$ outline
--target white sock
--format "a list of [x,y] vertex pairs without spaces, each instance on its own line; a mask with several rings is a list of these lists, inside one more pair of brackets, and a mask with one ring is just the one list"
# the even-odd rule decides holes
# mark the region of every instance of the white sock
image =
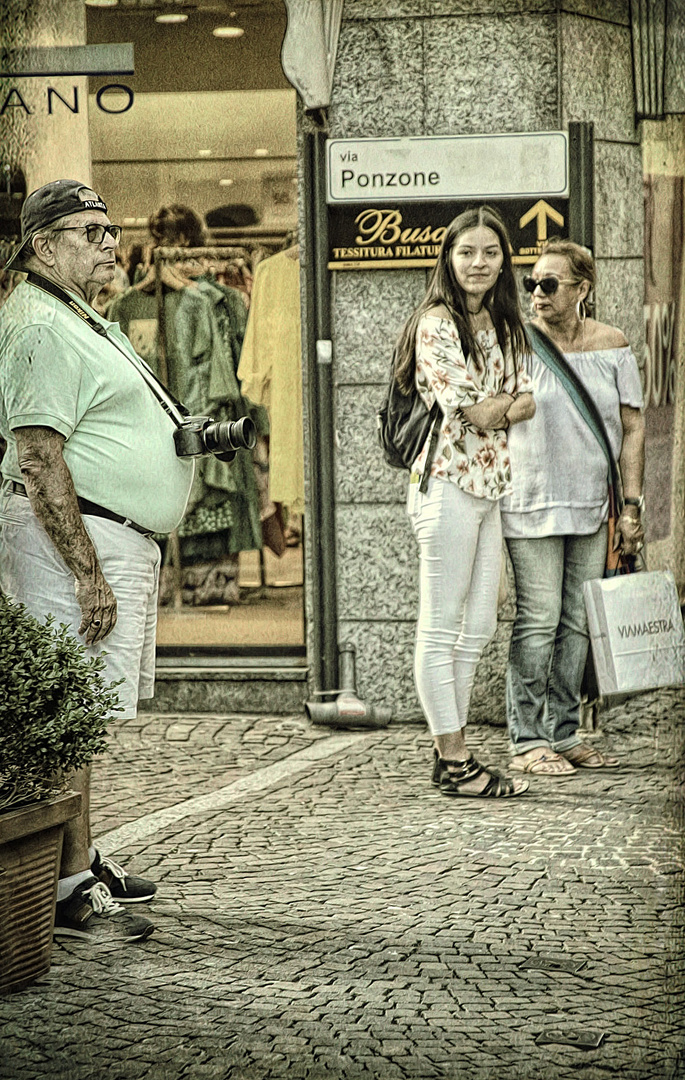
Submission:
[[88,856],[91,867],[97,853],[95,846],[90,846],[88,850]]
[[86,870],[78,873],[58,880],[57,898],[57,902],[64,900],[70,896],[78,885],[87,879],[93,876],[91,869]]

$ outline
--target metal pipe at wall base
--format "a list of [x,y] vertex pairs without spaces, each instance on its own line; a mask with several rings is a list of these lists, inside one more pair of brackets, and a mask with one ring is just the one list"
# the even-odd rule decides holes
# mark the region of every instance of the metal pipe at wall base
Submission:
[[387,707],[370,705],[360,700],[356,692],[356,649],[350,642],[340,644],[340,669],[342,686],[339,690],[320,691],[321,695],[337,695],[336,700],[331,702],[309,701],[305,703],[305,711],[312,723],[338,729],[354,728],[359,729],[378,729],[386,727],[392,719],[392,710]]
[[308,334],[308,401],[310,421],[310,459],[312,499],[311,516],[313,534],[311,544],[314,565],[312,571],[315,656],[314,661],[315,697],[336,697],[335,701],[310,701],[304,704],[306,713],[311,722],[337,728],[383,728],[391,721],[390,708],[368,705],[356,695],[355,647],[350,643],[340,645],[341,672],[340,689],[334,689],[338,684],[339,656],[338,639],[335,507],[335,460],[334,401],[335,391],[331,321],[330,276],[328,269],[328,211],[326,197],[326,132],[321,128],[305,135],[305,262],[308,269],[307,305],[315,331],[312,339]]
[[304,290],[303,336],[306,342],[308,441],[309,491],[307,515],[309,541],[305,549],[311,559],[311,567],[308,575],[311,583],[310,594],[311,622],[312,630],[310,638],[309,661],[315,687],[319,691],[325,686],[322,639],[322,626],[324,615],[321,575],[322,560],[324,556],[320,541],[321,534],[319,509],[320,501],[319,423],[316,344],[316,332],[311,329],[316,324],[317,286],[315,270],[316,260],[314,169],[314,133],[308,132],[304,136],[303,196],[304,200],[303,244]]
[[376,707],[363,703],[354,695],[340,695],[335,702],[322,703],[309,701],[305,703],[305,712],[313,724],[338,729],[366,729],[375,730],[387,727],[392,717],[391,710],[385,707]]
[[316,349],[316,374],[319,446],[319,538],[322,613],[321,640],[323,679],[322,689],[336,686],[338,681],[336,536],[335,525],[334,386],[331,322],[330,275],[328,268],[328,209],[326,195],[326,131],[318,129],[313,136],[313,207]]

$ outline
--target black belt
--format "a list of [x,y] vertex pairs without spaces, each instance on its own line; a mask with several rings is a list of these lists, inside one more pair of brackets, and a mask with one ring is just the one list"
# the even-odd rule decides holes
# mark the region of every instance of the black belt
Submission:
[[[153,536],[153,530],[146,529],[130,519],[124,517],[108,509],[78,496],[77,501],[81,514],[101,517],[131,528],[145,536]],[[6,481],[12,493],[28,498],[26,487],[22,483],[12,480]]]

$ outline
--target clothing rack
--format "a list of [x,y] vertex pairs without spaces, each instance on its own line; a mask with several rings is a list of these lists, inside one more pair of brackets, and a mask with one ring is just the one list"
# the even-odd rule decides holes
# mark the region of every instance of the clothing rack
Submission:
[[[159,375],[163,384],[168,385],[167,345],[162,271],[165,264],[180,262],[192,263],[197,261],[197,270],[201,273],[211,269],[218,271],[232,267],[248,266],[253,268],[255,264],[254,255],[265,254],[265,245],[255,238],[241,238],[241,246],[169,247],[158,247],[153,249],[152,254],[155,273],[155,294],[158,320],[158,353]],[[174,608],[179,611],[182,606],[182,561],[178,533],[175,529],[169,536],[169,552],[174,570]],[[264,586],[265,574],[263,551],[260,549],[260,589]]]
[[218,227],[211,230],[212,239],[216,242],[245,246],[251,243],[269,251],[270,255],[284,247],[288,246],[289,239],[296,231],[292,227],[284,228],[272,228],[265,226],[245,226],[241,227]]
[[[249,264],[249,253],[247,246],[235,247],[218,247],[156,247],[152,252],[155,274],[155,292],[158,320],[158,351],[159,373],[162,381],[168,386],[168,370],[162,271],[164,264],[178,262],[198,261],[198,269],[201,273],[211,267],[217,269],[216,261],[219,260],[224,264],[224,268]],[[260,246],[253,243],[252,248]]]

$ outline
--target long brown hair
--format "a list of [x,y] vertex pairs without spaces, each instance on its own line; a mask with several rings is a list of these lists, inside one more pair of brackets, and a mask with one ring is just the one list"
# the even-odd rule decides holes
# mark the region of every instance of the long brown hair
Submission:
[[509,342],[515,359],[527,352],[528,344],[524,329],[511,257],[510,243],[504,223],[495,210],[485,204],[468,210],[457,216],[447,227],[433,271],[429,280],[425,297],[406,323],[399,336],[396,349],[396,377],[398,385],[404,394],[410,394],[414,379],[416,334],[420,319],[427,311],[442,305],[448,310],[457,327],[465,355],[476,355],[481,351],[470,326],[466,302],[466,295],[456,279],[451,258],[452,249],[461,234],[480,225],[492,230],[498,237],[503,254],[503,266],[495,284],[484,297],[484,303],[491,316],[499,345],[504,353]]

